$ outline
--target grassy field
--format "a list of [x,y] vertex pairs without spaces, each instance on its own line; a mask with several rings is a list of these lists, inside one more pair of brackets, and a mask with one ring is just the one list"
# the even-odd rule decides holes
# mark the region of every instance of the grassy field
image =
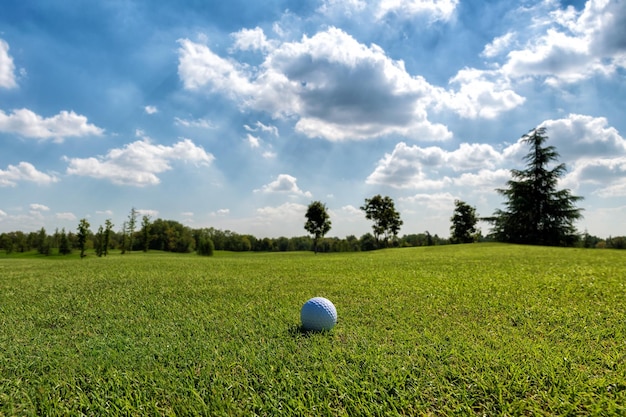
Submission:
[[[61,258],[0,257],[0,415],[373,415],[626,415],[626,252],[478,244],[343,254],[285,253],[245,254],[219,253],[213,258],[159,253]],[[299,330],[299,309],[313,295],[332,299],[340,315],[338,324],[331,332],[308,334]]]

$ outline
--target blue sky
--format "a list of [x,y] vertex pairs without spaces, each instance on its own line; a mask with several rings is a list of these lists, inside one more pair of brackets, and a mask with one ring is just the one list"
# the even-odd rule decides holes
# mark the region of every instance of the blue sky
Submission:
[[447,237],[456,198],[475,206],[480,216],[490,216],[504,201],[494,190],[505,186],[511,168],[521,168],[526,149],[518,139],[535,126],[543,126],[568,169],[559,186],[585,198],[579,205],[586,210],[577,228],[599,236],[626,235],[626,3],[622,0],[556,1],[378,0],[259,1],[177,1],[45,2],[26,0],[6,3],[0,16],[0,231],[76,228],[79,218],[88,218],[94,230],[109,217],[119,230],[132,207],[152,217],[177,220],[191,227],[210,227],[269,237],[304,235],[304,212],[313,199],[326,203],[334,226],[328,236],[361,235],[372,230],[358,206],[377,193],[392,196],[404,222],[401,234],[429,232]]

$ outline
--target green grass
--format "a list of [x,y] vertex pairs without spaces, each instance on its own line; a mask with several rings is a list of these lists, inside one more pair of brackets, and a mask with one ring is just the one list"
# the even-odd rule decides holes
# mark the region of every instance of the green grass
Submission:
[[[626,415],[626,257],[624,252],[479,244],[343,254],[282,253],[248,254],[218,253],[214,258],[159,253],[115,255],[104,258],[0,258],[0,415],[361,415]],[[313,295],[332,299],[340,315],[337,326],[328,333],[306,334],[299,330],[299,309]]]

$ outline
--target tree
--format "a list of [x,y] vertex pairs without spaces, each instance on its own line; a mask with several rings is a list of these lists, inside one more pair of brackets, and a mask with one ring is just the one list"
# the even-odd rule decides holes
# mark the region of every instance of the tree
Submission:
[[122,228],[120,234],[121,232],[121,254],[125,254],[126,250],[128,237],[127,238],[128,233],[127,222],[123,222]]
[[36,241],[35,245],[39,254],[45,255],[49,255],[51,251],[51,242],[43,226],[37,234]]
[[203,256],[213,256],[214,254],[215,246],[209,235],[206,231],[200,231],[197,237],[196,250],[197,254]]
[[476,228],[476,224],[478,220],[475,208],[464,202],[459,200],[455,200],[455,209],[452,217],[451,218],[452,226],[450,227],[451,233],[451,243],[470,243],[474,242],[478,231]]
[[94,239],[94,246],[96,251],[96,255],[99,257],[103,256],[104,250],[104,230],[102,226],[103,225],[100,225]]
[[90,226],[87,220],[84,218],[80,220],[77,230],[77,243],[80,250],[80,254],[81,260],[85,255],[85,251],[87,238],[90,232],[89,230]]
[[146,215],[145,214],[142,218],[141,229],[141,233],[143,252],[147,252],[149,248],[150,238],[150,216]]
[[370,199],[365,199],[365,205],[359,208],[366,213],[366,219],[373,220],[373,230],[376,241],[380,243],[382,238],[382,242],[385,247],[389,245],[389,238],[396,238],[401,226],[403,222],[400,218],[400,214],[395,209],[393,200],[387,196],[376,195]]
[[307,220],[304,226],[305,230],[312,234],[314,240],[313,244],[314,252],[318,253],[318,242],[331,228],[331,222],[330,217],[327,211],[326,205],[319,201],[310,202],[305,216]]
[[514,243],[545,245],[572,245],[577,239],[574,222],[582,217],[581,210],[575,206],[576,202],[584,198],[572,195],[569,189],[557,190],[557,182],[566,171],[565,164],[559,164],[550,169],[548,165],[553,161],[558,160],[559,155],[554,146],[543,146],[548,139],[545,127],[539,127],[530,131],[522,137],[522,142],[530,146],[530,152],[523,158],[526,162],[526,170],[511,170],[512,179],[507,182],[507,188],[496,190],[506,198],[505,210],[496,210],[493,217],[489,219],[494,225],[492,233],[497,240]]
[[136,226],[136,218],[137,220],[138,213],[134,207],[133,207],[130,212],[128,218],[127,226],[128,236],[128,241],[129,252],[132,252],[134,243],[134,234]]
[[108,255],[108,250],[110,246],[110,241],[112,229],[114,225],[112,223],[110,219],[105,220],[105,226],[103,238],[103,255],[106,256]]
[[60,234],[59,241],[59,254],[64,255],[70,254],[71,252],[71,247],[70,242],[66,233],[65,229],[63,228]]

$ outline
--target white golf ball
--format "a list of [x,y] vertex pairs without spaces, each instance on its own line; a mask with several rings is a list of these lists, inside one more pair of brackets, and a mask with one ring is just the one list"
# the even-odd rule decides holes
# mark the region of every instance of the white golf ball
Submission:
[[335,307],[332,302],[325,298],[321,297],[315,297],[308,300],[301,308],[301,318],[302,326],[304,330],[316,331],[329,330],[333,328],[337,321],[337,312]]

